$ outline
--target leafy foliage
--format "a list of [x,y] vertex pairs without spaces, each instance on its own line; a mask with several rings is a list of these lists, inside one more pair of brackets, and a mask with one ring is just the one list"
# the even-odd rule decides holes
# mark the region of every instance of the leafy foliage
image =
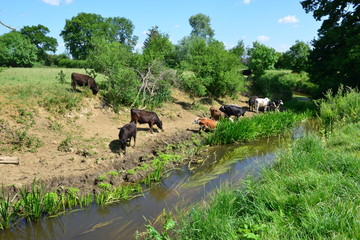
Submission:
[[111,42],[119,42],[124,44],[131,48],[136,44],[137,37],[132,36],[134,27],[130,20],[123,18],[104,18],[100,15],[96,14],[80,13],[78,15],[70,20],[66,20],[66,23],[64,29],[60,34],[63,38],[66,46],[69,50],[72,56],[76,59],[86,59],[89,53],[93,48],[91,41],[93,37],[100,36]]
[[[240,64],[237,57],[233,54],[229,53],[221,42],[213,40],[207,42],[204,38],[198,37],[189,37],[182,40],[179,45],[179,53],[178,58],[180,61],[180,70],[187,72],[191,72],[195,75],[193,76],[187,73],[184,74],[180,73],[182,77],[181,82],[183,89],[187,90],[194,96],[200,97],[198,96],[208,95],[212,97],[232,96],[235,97],[240,91],[245,90],[245,82],[244,78],[238,71]],[[196,84],[200,85],[192,89]]]
[[24,26],[21,30],[20,28],[20,33],[25,37],[30,40],[31,43],[35,45],[38,50],[38,54],[37,55],[39,60],[44,60],[48,57],[46,52],[50,51],[54,53],[58,44],[56,39],[52,37],[46,36],[50,32],[48,28],[40,24],[36,26]]
[[14,32],[7,33],[0,36],[0,60],[1,64],[5,66],[16,67],[30,67],[34,65],[37,59],[37,50],[35,46],[27,39],[18,32]]
[[265,46],[257,41],[253,43],[253,47],[249,50],[250,59],[249,66],[254,72],[256,76],[258,76],[262,75],[265,71],[265,70],[269,70],[274,69],[274,66],[277,61],[279,56],[273,48]]
[[279,62],[281,58],[282,63],[281,65],[287,69],[291,69],[294,72],[300,73],[302,71],[307,71],[309,62],[308,58],[310,54],[310,47],[309,45],[305,43],[300,41],[296,41],[295,45],[294,45],[280,57]]
[[300,2],[307,13],[312,12],[314,17],[318,21],[324,19],[323,23],[318,32],[318,39],[313,41],[314,48],[311,53],[309,58],[310,62],[310,66],[309,71],[311,80],[320,86],[318,96],[325,92],[330,88],[336,91],[340,84],[352,87],[358,87],[360,82],[360,68],[354,66],[360,66],[360,32],[359,17],[360,15],[359,2],[356,0],[320,1],[310,0]]
[[191,36],[200,37],[207,39],[209,39],[213,38],[214,34],[214,30],[211,28],[210,21],[210,17],[200,13],[190,17],[189,21],[190,25],[192,28]]

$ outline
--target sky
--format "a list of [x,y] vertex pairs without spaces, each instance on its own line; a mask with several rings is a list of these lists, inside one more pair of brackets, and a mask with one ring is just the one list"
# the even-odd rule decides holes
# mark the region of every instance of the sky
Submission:
[[[135,27],[133,34],[139,38],[136,48],[141,49],[148,30],[155,26],[159,27],[159,31],[169,35],[170,40],[175,44],[185,37],[190,35],[192,29],[189,23],[190,17],[199,13],[210,16],[210,24],[215,33],[214,38],[224,43],[227,49],[234,47],[240,41],[244,42],[245,47],[252,47],[253,43],[257,41],[280,52],[285,52],[299,40],[310,44],[313,39],[317,38],[317,31],[322,23],[314,20],[311,13],[306,14],[299,0],[1,0],[0,9],[0,21],[9,26],[18,30],[25,26],[34,26],[41,24],[50,30],[49,36],[56,38],[58,42],[57,54],[64,53],[66,49],[63,40],[59,35],[65,26],[66,21],[77,16],[80,12],[98,14],[105,18],[112,17],[124,17],[131,21]],[[9,29],[0,24],[0,35],[10,32]]]

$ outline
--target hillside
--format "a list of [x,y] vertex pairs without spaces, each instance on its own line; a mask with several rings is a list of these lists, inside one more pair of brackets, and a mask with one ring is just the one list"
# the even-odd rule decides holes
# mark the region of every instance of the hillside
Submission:
[[[80,108],[60,115],[52,113],[45,107],[34,105],[21,105],[19,101],[11,102],[3,96],[0,101],[4,103],[1,107],[0,126],[2,146],[0,156],[15,156],[19,158],[20,165],[6,164],[0,164],[1,184],[18,187],[31,184],[34,180],[42,180],[50,187],[76,187],[85,192],[93,191],[97,176],[110,171],[126,171],[139,165],[140,161],[146,161],[158,147],[173,143],[178,143],[190,138],[193,133],[197,131],[198,126],[191,123],[197,116],[208,116],[210,106],[220,107],[221,103],[247,105],[240,100],[247,100],[243,98],[237,101],[202,103],[195,109],[190,109],[192,100],[179,90],[173,89],[172,101],[168,102],[163,107],[154,110],[163,122],[164,132],[158,131],[156,127],[155,133],[151,135],[147,124],[138,125],[137,143],[135,148],[128,147],[126,156],[119,154],[119,144],[118,140],[119,128],[130,121],[130,109],[124,108],[117,114],[102,104],[99,96],[95,97],[91,96],[85,97],[81,100]],[[26,146],[11,150],[21,139],[21,130],[26,141],[21,143]],[[126,181],[136,181],[125,176],[116,180],[116,184]],[[14,143],[10,138],[15,136],[19,140]],[[252,115],[248,111],[245,115]],[[39,139],[40,144],[36,144]]]

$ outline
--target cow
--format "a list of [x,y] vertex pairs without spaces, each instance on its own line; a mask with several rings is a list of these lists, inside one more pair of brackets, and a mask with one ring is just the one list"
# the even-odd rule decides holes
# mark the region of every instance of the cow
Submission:
[[95,96],[99,91],[99,89],[94,79],[91,77],[90,76],[78,73],[72,73],[71,76],[72,81],[71,85],[74,91],[76,91],[76,85],[81,86],[89,86],[92,91],[92,92]]
[[194,120],[193,124],[199,124],[200,126],[200,127],[199,131],[204,130],[202,131],[209,130],[214,130],[216,128],[217,124],[218,123],[214,120],[207,118],[203,118],[199,117]]
[[271,102],[269,107],[271,111],[272,110],[275,111],[280,111],[280,105],[283,105],[283,101],[281,99],[277,99]]
[[234,116],[237,118],[244,115],[246,111],[246,110],[238,106],[234,105],[224,105],[220,107],[219,110],[223,112],[229,117],[233,115]]
[[129,142],[129,147],[131,144],[131,138],[135,139],[134,140],[134,144],[133,147],[135,147],[136,142],[136,138],[137,130],[135,122],[131,122],[131,123],[126,124],[121,128],[119,133],[120,147],[121,149],[124,153],[125,156],[126,152],[126,147]]
[[217,121],[223,118],[227,117],[225,113],[213,107],[210,107],[210,114],[212,119]]
[[163,126],[162,122],[159,118],[155,112],[148,111],[144,110],[136,109],[131,109],[131,120],[130,122],[140,123],[141,124],[148,123],[150,130],[151,133],[153,133],[153,125],[156,124],[158,128],[162,130],[163,132]]
[[248,70],[243,70],[242,73],[243,75],[248,77],[251,76],[252,72],[250,69],[246,69]]
[[257,98],[255,101],[255,111],[258,113],[260,107],[263,107],[264,108],[264,112],[266,112],[267,108],[270,107],[271,104],[271,100],[268,98]]
[[255,108],[255,100],[259,97],[255,96],[251,96],[248,101],[249,107],[249,111],[253,111]]

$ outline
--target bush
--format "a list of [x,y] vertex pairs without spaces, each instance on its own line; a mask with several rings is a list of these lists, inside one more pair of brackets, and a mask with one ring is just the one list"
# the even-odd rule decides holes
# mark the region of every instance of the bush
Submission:
[[65,59],[61,59],[58,61],[58,65],[59,67],[72,68],[90,68],[90,64],[85,60],[79,60]]

